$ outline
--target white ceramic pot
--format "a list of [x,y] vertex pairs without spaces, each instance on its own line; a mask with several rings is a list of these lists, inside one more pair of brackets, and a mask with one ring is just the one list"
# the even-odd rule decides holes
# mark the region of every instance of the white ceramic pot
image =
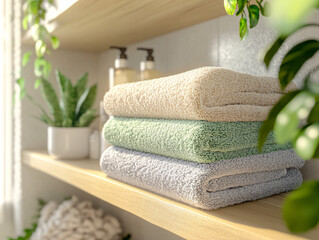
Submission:
[[60,159],[76,159],[87,158],[89,155],[89,139],[91,132],[90,127],[75,127],[71,128],[53,127],[48,127],[48,153],[53,156]]

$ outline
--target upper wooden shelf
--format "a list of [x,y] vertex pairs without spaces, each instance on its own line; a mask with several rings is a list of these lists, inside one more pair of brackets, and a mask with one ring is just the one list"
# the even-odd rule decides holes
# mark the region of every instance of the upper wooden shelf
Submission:
[[217,240],[267,240],[265,239],[277,240],[318,239],[319,233],[319,228],[316,229],[304,235],[293,235],[288,232],[281,218],[281,206],[284,194],[271,197],[253,202],[245,203],[212,211],[206,211],[191,207],[184,204],[120,182],[107,177],[104,173],[99,170],[99,162],[96,160],[55,160],[45,153],[37,152],[24,152],[23,157],[24,163],[29,166],[68,183],[86,192],[107,202],[132,213],[156,225],[187,239],[206,240],[216,239]]
[[[179,29],[221,16],[225,14],[222,0],[123,0],[72,0],[74,3],[61,11],[57,11],[57,15],[51,18],[50,22],[55,22],[51,32],[60,39],[62,49],[66,49],[92,51],[102,51],[108,49],[110,45],[127,45],[164,34]],[[23,43],[28,44],[32,43],[29,33],[23,36]]]

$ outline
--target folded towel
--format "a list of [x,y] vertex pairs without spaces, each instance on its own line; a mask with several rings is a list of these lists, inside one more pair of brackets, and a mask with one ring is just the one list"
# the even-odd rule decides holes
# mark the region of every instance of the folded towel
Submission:
[[[236,159],[207,164],[200,164],[126,149],[117,147],[110,147],[103,154],[100,162],[101,168],[108,176],[119,180],[174,199],[204,209],[214,209],[247,201],[254,200],[294,189],[302,183],[302,177],[298,169],[303,166],[304,161],[297,157],[292,150],[288,150]],[[268,171],[269,176],[263,181],[259,177],[253,179],[260,174],[266,176]],[[280,176],[280,170],[287,170],[286,174]],[[273,173],[274,179],[269,178]],[[237,184],[235,180],[240,180]]]
[[[257,145],[258,134],[261,122],[217,122],[199,121],[177,120],[149,119],[127,118],[114,117],[105,124],[103,132],[105,139],[114,145],[135,150],[157,154],[170,157],[202,163],[206,163],[218,161],[224,159],[228,159],[258,154]],[[290,148],[290,144],[282,145],[278,145],[274,143],[273,137],[269,137],[263,149],[263,153]]]
[[280,170],[267,171],[259,172],[247,173],[231,175],[218,178],[215,178],[209,181],[205,190],[210,192],[224,190],[231,188],[250,185],[264,182],[276,179],[283,177],[287,174],[287,169],[278,169]]
[[[205,67],[167,77],[146,81],[118,85],[107,92],[104,98],[104,106],[106,111],[109,115],[127,117],[163,118],[172,119],[200,120],[215,121],[261,121],[265,120],[272,105],[278,100],[281,95],[280,87],[277,79],[266,77],[258,77],[236,72],[222,68],[212,67]],[[291,83],[286,90],[289,91],[296,88],[295,84]]]

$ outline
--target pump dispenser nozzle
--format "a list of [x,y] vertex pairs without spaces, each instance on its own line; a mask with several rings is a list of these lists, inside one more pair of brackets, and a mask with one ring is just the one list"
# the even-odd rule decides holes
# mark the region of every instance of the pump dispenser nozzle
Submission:
[[154,50],[152,49],[154,48],[143,48],[140,47],[136,49],[139,50],[147,51],[147,55],[148,54],[146,58],[146,61],[154,61],[154,59],[153,54],[152,56]]
[[119,58],[122,59],[127,59],[126,51],[127,49],[126,47],[116,46],[111,46],[110,49],[116,49],[120,50]]

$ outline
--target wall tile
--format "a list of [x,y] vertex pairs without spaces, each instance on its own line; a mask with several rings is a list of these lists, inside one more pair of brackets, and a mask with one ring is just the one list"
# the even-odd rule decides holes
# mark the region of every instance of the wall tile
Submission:
[[270,72],[267,70],[262,62],[262,51],[275,39],[276,33],[262,20],[258,25],[258,26],[250,30],[248,35],[244,41],[240,41],[239,33],[239,17],[229,16],[224,16],[218,19],[219,25],[219,65],[226,68],[241,72],[257,75],[275,76],[274,71]]
[[[239,17],[225,16],[218,19],[219,23],[219,65],[236,71],[248,73],[256,75],[261,75],[277,77],[278,71],[282,60],[286,53],[296,44],[304,40],[311,39],[319,39],[319,29],[313,27],[300,31],[288,38],[287,40],[271,63],[269,69],[267,70],[262,60],[266,51],[277,37],[277,33],[269,26],[267,18],[262,18],[258,25],[254,29],[250,29],[248,37],[244,41],[240,41],[238,33]],[[304,67],[296,77],[295,82],[299,85],[301,85],[302,80],[309,70],[313,67],[315,63],[318,63],[319,57],[318,53],[314,59],[306,63]],[[309,18],[308,22],[319,22],[319,10],[313,16]]]

